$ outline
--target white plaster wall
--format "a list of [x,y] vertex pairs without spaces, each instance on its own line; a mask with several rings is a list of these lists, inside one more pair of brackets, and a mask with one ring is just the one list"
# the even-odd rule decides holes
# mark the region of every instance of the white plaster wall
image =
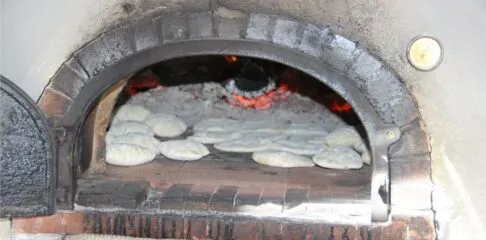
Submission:
[[10,239],[11,235],[11,223],[10,219],[1,219],[0,217],[0,238],[1,240],[5,240]]
[[87,41],[95,37],[104,26],[108,26],[116,20],[129,17],[123,11],[119,0],[71,0],[67,1],[61,0],[2,0],[1,12],[0,73],[17,84],[35,100],[37,100],[48,81],[60,66],[70,55]]

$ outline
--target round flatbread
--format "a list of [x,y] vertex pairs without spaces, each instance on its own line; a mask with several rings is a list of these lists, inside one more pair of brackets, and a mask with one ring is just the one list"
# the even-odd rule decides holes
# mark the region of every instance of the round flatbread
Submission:
[[187,137],[187,140],[189,140],[197,142],[204,144],[212,144],[221,142],[234,140],[239,138],[243,135],[239,132],[234,132],[214,131],[206,131],[202,132],[196,132],[191,136]]
[[209,131],[233,131],[238,128],[239,122],[236,120],[229,119],[225,118],[213,118],[211,119],[205,119],[200,121],[193,125],[193,130],[198,132]]
[[214,145],[215,148],[221,151],[232,152],[250,152],[263,151],[269,149],[271,145],[271,140],[267,139],[252,138],[248,138],[245,136],[245,137],[240,139],[229,141],[219,143],[215,144]]
[[357,169],[362,168],[363,162],[359,154],[349,147],[343,146],[330,146],[325,150],[316,154],[312,158],[313,162],[317,165],[322,167],[334,169]]
[[285,137],[280,133],[276,132],[243,132],[242,134],[242,138],[253,139],[258,139],[264,141],[272,141],[280,139]]
[[173,115],[167,114],[160,113],[154,114],[146,118],[144,122],[151,127],[156,135],[162,137],[174,137],[179,136],[187,130],[187,125],[179,118]]
[[105,162],[113,165],[124,166],[132,166],[147,163],[153,160],[156,156],[156,152],[144,147],[128,144],[112,144],[106,146]]
[[325,142],[327,145],[334,146],[353,146],[361,141],[361,137],[357,131],[354,128],[348,127],[344,128],[341,128],[337,129],[332,132],[325,138]]
[[125,104],[119,108],[112,121],[114,124],[125,121],[142,121],[146,118],[151,114],[151,111],[147,108],[141,105],[133,104]]
[[252,155],[252,159],[256,162],[260,164],[276,167],[290,168],[297,167],[313,167],[314,165],[311,159],[303,156],[283,151],[267,150],[268,151],[254,152]]
[[371,164],[371,157],[368,151],[365,151],[367,152],[363,152],[361,155],[361,158],[364,164],[369,165]]
[[313,124],[292,124],[288,126],[287,126],[285,130],[284,129],[284,134],[289,135],[311,135],[324,136],[328,135],[328,133],[322,126]]
[[136,104],[146,106],[146,102],[153,97],[150,90],[145,92],[140,92],[135,95],[131,96],[128,102],[128,104]]
[[361,154],[361,158],[362,158],[364,164],[370,165],[371,161],[371,157],[369,153],[368,149],[365,143],[360,139],[360,141],[359,142],[354,144],[353,147],[353,149],[357,152]]
[[111,126],[106,136],[106,141],[109,142],[115,137],[128,134],[135,133],[144,135],[149,136],[154,136],[154,134],[153,129],[149,126],[141,122],[133,121],[124,121]]
[[293,141],[303,141],[315,144],[326,145],[324,140],[325,140],[326,135],[286,135],[285,138]]
[[170,159],[175,160],[190,161],[194,160],[198,160],[210,153],[207,147],[200,143],[192,141],[186,140],[169,140],[171,141],[162,142],[159,146],[159,153]]
[[151,136],[149,136],[137,133],[129,133],[129,134],[117,136],[111,139],[106,141],[106,144],[110,145],[111,144],[129,144],[139,146],[146,148],[147,148],[153,151],[157,151],[157,149],[161,142],[157,139]]
[[359,141],[352,146],[353,149],[359,153],[367,152],[368,150],[368,149],[365,143],[359,139]]
[[262,120],[258,121],[247,121],[241,122],[241,123],[238,127],[238,131],[245,132],[250,132],[275,133],[280,133],[282,130],[284,128],[282,124],[277,123],[273,121],[267,121]]
[[317,153],[326,149],[326,145],[323,144],[311,143],[307,141],[300,141],[296,139],[292,139],[286,138],[285,139],[281,139],[273,141],[272,144],[271,149],[284,151],[302,155],[312,155]]

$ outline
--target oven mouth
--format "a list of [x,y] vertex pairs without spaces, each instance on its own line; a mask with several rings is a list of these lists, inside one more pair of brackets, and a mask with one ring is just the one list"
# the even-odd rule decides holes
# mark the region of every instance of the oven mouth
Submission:
[[[107,186],[143,190],[136,193],[127,202],[133,202],[159,195],[148,182],[137,182],[140,186],[131,188],[129,184],[102,183],[98,177],[88,179],[82,171],[78,172],[78,166],[87,169],[82,163],[85,152],[82,141],[85,135],[82,127],[98,101],[123,79],[131,79],[129,75],[154,64],[184,57],[195,57],[211,55],[222,55],[232,61],[233,57],[253,58],[289,66],[319,81],[343,99],[349,106],[336,104],[335,109],[345,111],[351,107],[358,117],[368,144],[371,161],[366,181],[370,186],[366,206],[351,202],[352,206],[361,206],[368,214],[355,214],[331,208],[344,205],[345,201],[327,202],[318,206],[345,218],[351,216],[362,216],[375,222],[389,221],[392,197],[401,205],[399,197],[412,187],[403,175],[408,173],[397,158],[410,160],[411,156],[427,153],[427,141],[422,141],[423,137],[418,111],[399,78],[378,59],[361,46],[341,36],[334,34],[327,28],[262,14],[253,14],[229,21],[220,21],[224,16],[207,17],[208,13],[164,15],[162,18],[180,19],[185,31],[173,31],[170,24],[163,28],[156,28],[157,24],[168,25],[158,18],[147,21],[137,21],[104,34],[81,48],[59,69],[39,101],[39,105],[48,115],[56,137],[58,159],[57,178],[57,206],[61,209],[72,209],[76,202],[83,198],[81,185],[97,191],[94,196],[100,195]],[[287,93],[279,84],[272,85],[261,81],[249,85],[236,77],[232,85],[223,85],[225,89],[237,94],[239,103],[248,107],[263,106],[261,110],[266,110],[269,104],[260,104],[260,97],[276,92]],[[169,192],[184,195],[192,190],[182,183],[172,187],[166,186]],[[210,31],[193,27],[202,25],[197,19],[215,28]],[[227,32],[229,25],[237,23],[236,31]],[[145,91],[148,87],[134,87],[134,92]],[[101,195],[98,199],[111,199],[115,196]],[[279,193],[282,204],[287,193]],[[236,190],[233,188],[222,188],[223,192]],[[82,185],[77,183],[85,180],[92,183]],[[389,194],[394,185],[397,194]],[[423,191],[421,202],[426,198],[427,192]],[[269,24],[260,25],[256,22],[265,22]],[[292,37],[282,33],[286,30]],[[315,209],[314,205],[304,208]],[[96,188],[100,183],[104,188]],[[91,200],[96,199],[84,194]],[[403,132],[407,137],[401,138]],[[222,194],[216,189],[214,193]],[[417,204],[421,210],[423,205]],[[276,29],[269,32],[268,28]],[[266,33],[259,36],[258,32]]]
[[[83,232],[164,238],[176,237],[237,238],[251,232],[259,236],[325,236],[341,238],[401,235],[434,237],[434,217],[431,200],[433,184],[430,178],[430,151],[427,135],[417,108],[400,78],[380,60],[359,44],[331,32],[330,28],[306,23],[280,16],[251,13],[221,16],[216,12],[163,13],[159,16],[151,15],[103,33],[79,49],[61,66],[45,88],[38,102],[38,107],[45,113],[44,117],[24,93],[7,85],[7,92],[13,92],[7,122],[14,129],[7,142],[11,158],[2,158],[2,164],[10,167],[1,178],[16,186],[1,194],[7,198],[0,214],[14,216],[28,216],[50,214],[57,209],[62,210],[47,218],[13,219],[27,226],[70,234]],[[356,169],[342,170],[327,166],[309,166],[313,157],[332,144],[327,141],[339,124],[328,124],[335,114],[341,117],[337,122],[357,131],[370,156],[370,165]],[[117,129],[115,121],[135,121],[152,135],[139,139],[150,139],[158,152],[160,144],[193,137],[202,147],[186,153],[203,155],[192,161],[183,161],[165,151],[182,148],[176,145],[148,158],[146,146],[107,137]],[[204,138],[226,143],[251,137],[248,144],[273,148],[283,134],[290,142],[302,141],[299,147],[279,143],[277,151],[293,153],[293,161],[306,166],[272,166],[283,163],[281,155],[265,155],[254,149],[245,153],[216,147],[217,142],[199,143]],[[172,136],[163,136],[142,119],[136,120],[144,110],[148,108],[148,113],[169,114],[180,132]],[[35,143],[32,130],[41,130],[43,143],[52,143],[52,148],[44,148],[42,157],[30,143]],[[322,139],[289,136],[303,131],[315,133],[324,139],[316,153],[311,144]],[[124,108],[147,96],[137,114],[130,113],[118,118]],[[216,73],[226,69],[225,65],[243,63],[231,74],[221,76]],[[19,119],[32,119],[30,126],[18,136]],[[187,67],[167,66],[177,60],[185,64],[198,59],[200,64]],[[108,155],[110,147],[117,144],[131,147],[131,152],[118,146],[117,154]],[[19,118],[17,109],[25,109],[30,116]],[[54,219],[61,223],[55,230],[48,224]],[[178,110],[174,112],[156,112],[153,106],[168,110]],[[187,75],[196,82],[184,82],[180,77]],[[132,166],[117,166],[128,158]],[[166,65],[168,70],[157,71],[156,65]],[[277,65],[282,66],[282,72],[271,72]],[[317,83],[306,87],[307,77]],[[201,110],[218,109],[219,115],[207,110],[200,114]],[[80,223],[73,228],[69,227],[71,220]],[[224,118],[220,122],[207,120],[215,117]],[[313,153],[294,153],[311,148]],[[177,80],[171,84],[169,76],[174,74]],[[310,90],[318,91],[319,95],[305,94]],[[245,117],[244,111],[253,112]]]
[[[157,63],[138,71],[117,82],[103,93],[88,115],[78,138],[81,149],[78,167],[77,193],[74,203],[77,208],[150,212],[181,212],[202,215],[213,213],[288,218],[293,220],[349,222],[368,224],[371,214],[372,168],[367,163],[353,169],[335,169],[320,166],[287,168],[259,164],[252,159],[252,152],[264,151],[234,152],[216,149],[216,144],[204,144],[209,148],[210,154],[197,161],[175,161],[159,153],[152,162],[131,166],[120,166],[106,163],[107,135],[115,124],[117,113],[123,106],[137,104],[145,106],[154,114],[172,114],[182,118],[189,128],[178,137],[154,137],[160,142],[189,138],[198,132],[192,127],[207,119],[224,118],[244,124],[257,120],[265,122],[264,130],[276,124],[284,124],[286,129],[290,126],[306,123],[304,130],[318,126],[325,130],[325,135],[318,133],[322,146],[349,149],[359,156],[361,162],[364,155],[371,153],[365,129],[357,114],[347,101],[320,81],[290,66],[266,60],[237,55],[202,55],[198,56],[176,58]],[[325,145],[324,138],[334,131],[342,128],[355,130],[364,149],[359,150],[352,144]],[[269,106],[262,108],[252,105],[237,104],[238,99],[253,100],[274,91],[285,85],[287,98],[274,99]],[[213,113],[186,112],[178,110],[184,108],[184,104],[193,110],[210,105]],[[305,135],[293,135],[280,132],[276,135],[302,139]],[[380,189],[380,198],[385,202],[387,198],[386,186]],[[312,162],[313,152],[300,155]],[[258,68],[248,70],[249,63]],[[165,105],[178,107],[164,109]],[[235,59],[242,62],[236,64]]]

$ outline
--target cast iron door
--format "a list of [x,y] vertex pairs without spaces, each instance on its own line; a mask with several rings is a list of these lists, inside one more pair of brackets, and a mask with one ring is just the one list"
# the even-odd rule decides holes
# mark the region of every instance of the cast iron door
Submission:
[[53,173],[54,161],[53,141],[46,120],[34,101],[23,91],[12,82],[0,75],[0,182],[0,217],[48,215],[52,213],[54,205],[54,177]]

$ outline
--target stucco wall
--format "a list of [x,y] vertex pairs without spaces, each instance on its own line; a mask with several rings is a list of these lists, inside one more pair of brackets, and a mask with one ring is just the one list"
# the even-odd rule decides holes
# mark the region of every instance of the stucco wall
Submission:
[[[104,1],[89,0],[71,1],[63,1],[49,0],[45,1],[25,0],[19,1],[5,0],[2,7],[1,18],[2,22],[0,70],[4,76],[15,82],[35,100],[39,97],[47,82],[57,69],[68,57],[74,51],[91,38],[99,29],[108,24],[112,18],[122,17],[121,8],[114,7],[117,1],[112,0]],[[109,11],[110,18],[106,17]]]
[[[278,12],[325,25],[329,25],[339,33],[360,42],[386,61],[403,79],[417,101],[432,142],[434,180],[453,197],[449,202],[438,188],[436,201],[438,207],[444,206],[452,216],[445,216],[455,221],[455,227],[474,228],[471,232],[478,233],[486,219],[486,204],[482,200],[486,187],[483,175],[486,164],[482,159],[485,155],[486,129],[483,125],[486,121],[486,59],[486,47],[483,43],[486,39],[486,15],[486,3],[480,0],[468,1],[445,0],[423,1],[418,0],[398,1],[365,0],[357,1],[307,0],[298,1],[268,0],[243,1],[238,0],[220,0],[220,4],[229,8],[262,12]],[[15,82],[35,100],[39,97],[43,88],[62,62],[74,51],[109,26],[151,11],[215,7],[217,1],[174,0],[158,1],[129,1],[134,8],[124,8],[123,0],[73,0],[69,1],[53,0],[2,0],[1,12],[0,73]],[[410,67],[406,60],[405,52],[408,42],[418,34],[431,34],[438,37],[444,46],[444,60],[439,68],[431,72],[419,72]],[[450,234],[467,232],[452,228]]]

